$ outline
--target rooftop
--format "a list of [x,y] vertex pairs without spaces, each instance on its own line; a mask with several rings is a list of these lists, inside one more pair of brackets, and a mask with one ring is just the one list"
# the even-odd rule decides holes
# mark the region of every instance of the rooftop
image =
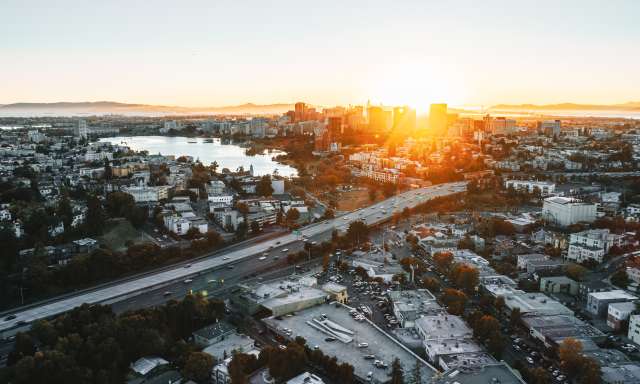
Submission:
[[439,384],[476,384],[489,383],[512,384],[526,384],[516,371],[511,368],[508,364],[501,362],[500,363],[469,367],[463,369],[457,368],[450,369],[442,374],[434,383]]
[[437,314],[439,315],[424,316],[415,320],[416,327],[420,329],[426,340],[435,339],[463,338],[472,336],[472,331],[461,317],[447,314]]
[[[388,370],[374,368],[373,360],[364,360],[365,355],[374,354],[375,358],[389,364],[397,357],[402,363],[406,373],[415,367],[417,357],[379,329],[366,322],[358,322],[349,315],[349,308],[344,306],[331,304],[323,304],[298,311],[292,316],[283,316],[280,321],[276,317],[271,317],[264,320],[268,327],[285,336],[285,329],[290,330],[291,334],[288,338],[293,339],[297,336],[303,336],[311,348],[316,346],[327,355],[334,356],[341,362],[347,362],[354,366],[354,374],[364,379],[368,372],[373,372],[373,381],[385,383],[388,379]],[[321,320],[324,313],[328,320],[343,330],[338,333],[350,336],[343,339],[346,340],[351,337],[352,341],[344,342],[340,340],[332,341],[324,340],[331,335],[325,327],[319,326],[317,320]],[[428,383],[436,370],[421,359],[422,364],[423,382]],[[357,343],[369,343],[367,348],[358,348]]]
[[622,290],[610,290],[612,291],[597,292],[593,292],[589,293],[589,297],[590,296],[597,300],[614,300],[618,299],[635,300],[638,298],[633,295]]
[[573,315],[573,311],[568,308],[557,301],[541,293],[528,293],[522,292],[504,296],[506,306],[510,308],[520,308],[521,314],[530,313],[540,315]]
[[640,366],[636,363],[631,363],[627,364],[612,366],[605,366],[601,368],[602,372],[602,378],[603,382],[607,383],[626,384],[634,384],[640,382]]

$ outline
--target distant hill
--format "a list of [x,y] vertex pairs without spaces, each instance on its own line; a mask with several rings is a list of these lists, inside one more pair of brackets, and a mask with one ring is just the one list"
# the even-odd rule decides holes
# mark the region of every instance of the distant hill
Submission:
[[156,113],[160,114],[187,113],[246,114],[280,114],[292,109],[294,104],[287,104],[283,103],[262,105],[250,103],[232,106],[212,107],[190,107],[157,105],[124,103],[108,101],[98,101],[96,102],[65,102],[43,103],[17,103],[0,105],[0,113],[4,115],[10,114],[13,112],[23,115],[26,113],[41,114],[54,114],[58,115],[75,114],[115,114]]
[[594,111],[598,110],[635,111],[640,111],[640,102],[630,102],[622,104],[603,105],[591,104],[586,104],[566,103],[541,105],[531,104],[521,104],[517,105],[507,104],[497,104],[489,108],[493,110],[515,110],[520,111],[539,110],[543,111],[564,110],[566,111],[571,110],[590,110]]

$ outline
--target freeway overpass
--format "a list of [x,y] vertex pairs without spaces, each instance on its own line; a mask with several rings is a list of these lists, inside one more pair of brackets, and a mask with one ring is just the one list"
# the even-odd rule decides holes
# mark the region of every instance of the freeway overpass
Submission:
[[301,240],[300,236],[312,237],[335,230],[346,231],[350,223],[360,220],[371,226],[386,221],[396,212],[400,212],[406,207],[412,207],[436,197],[445,196],[466,191],[466,182],[458,182],[433,186],[409,191],[372,205],[335,218],[303,227],[296,234],[292,233],[246,247],[195,261],[191,264],[187,264],[111,285],[25,309],[18,308],[9,317],[7,313],[0,321],[0,336],[5,337],[27,329],[32,322],[39,319],[51,318],[70,310],[85,303],[110,305],[142,295],[150,290],[154,290],[240,262],[252,257],[256,258],[274,248],[284,248],[280,251],[286,254],[286,246],[295,244]]

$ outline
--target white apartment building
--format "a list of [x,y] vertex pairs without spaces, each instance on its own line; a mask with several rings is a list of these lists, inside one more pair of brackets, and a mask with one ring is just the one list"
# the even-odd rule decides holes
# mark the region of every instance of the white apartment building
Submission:
[[209,182],[210,183],[206,186],[207,192],[210,195],[222,195],[225,191],[225,187],[226,189],[224,182],[223,182],[219,180],[213,180]]
[[537,189],[541,196],[548,196],[554,193],[556,187],[555,183],[544,181],[522,180],[505,180],[505,188],[512,188],[517,191],[525,191],[529,193],[534,193]]
[[209,205],[214,206],[231,206],[233,201],[233,195],[230,194],[226,195],[215,195],[209,194],[208,196],[208,200],[211,204]]
[[106,159],[111,160],[109,161],[113,160],[113,154],[110,152],[106,152],[102,151],[98,152],[90,151],[85,152],[84,160],[87,162],[100,161]]
[[591,258],[598,262],[602,262],[604,257],[612,246],[622,246],[622,236],[610,233],[609,229],[593,229],[571,234],[570,238],[570,242],[567,259],[581,262]]
[[156,186],[152,187],[146,186],[135,186],[131,187],[127,187],[123,188],[123,192],[125,192],[133,196],[135,203],[142,203],[157,202],[164,199],[168,199],[170,187],[168,186]]
[[629,318],[629,322],[628,333],[627,337],[635,343],[640,345],[640,314],[635,314],[637,315],[631,315]]
[[586,203],[577,199],[557,196],[555,197],[549,197],[544,200],[542,212],[544,218],[550,222],[554,223],[561,226],[567,226],[581,222],[593,222],[596,218],[596,204]]

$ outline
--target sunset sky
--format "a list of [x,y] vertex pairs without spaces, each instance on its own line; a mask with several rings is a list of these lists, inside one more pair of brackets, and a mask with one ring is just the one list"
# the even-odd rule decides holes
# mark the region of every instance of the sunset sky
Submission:
[[4,1],[0,5],[0,103],[103,100],[170,105],[201,106],[304,101],[321,105],[373,102],[392,104],[407,103],[420,108],[439,100],[454,105],[488,105],[498,103],[617,103],[640,99],[640,1],[426,1],[245,1]]

